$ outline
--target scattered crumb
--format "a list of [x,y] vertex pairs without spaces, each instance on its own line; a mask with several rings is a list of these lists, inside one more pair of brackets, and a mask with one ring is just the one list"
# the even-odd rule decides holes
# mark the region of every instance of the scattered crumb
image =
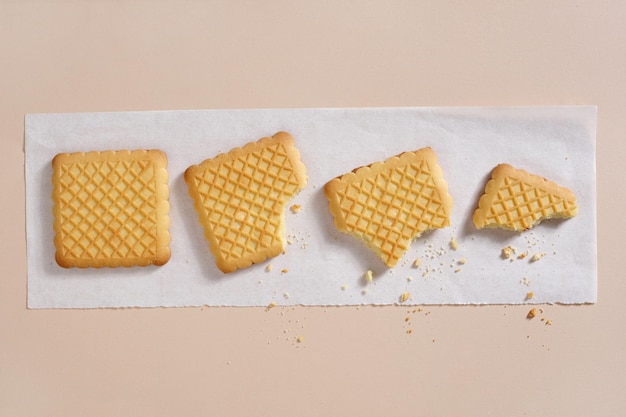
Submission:
[[526,296],[526,300],[529,300],[533,299],[534,295],[534,293],[532,292],[527,292]]
[[527,319],[531,319],[535,317],[537,314],[537,309],[533,307],[527,314]]
[[271,301],[273,302],[270,302],[266,308],[266,311],[268,311],[273,308],[277,306],[277,303],[275,301]]
[[506,246],[508,247],[504,247],[501,252],[501,256],[505,259],[508,259],[516,253],[516,249],[515,248],[511,246]]
[[410,319],[410,317],[406,317],[405,320],[405,322],[408,322]]
[[463,265],[467,263],[465,262],[467,262],[465,258],[463,258],[459,260],[458,263],[459,265]]
[[272,268],[272,264],[271,263],[269,264],[265,267],[265,271],[267,272],[271,272]]
[[422,263],[422,259],[418,257],[418,258],[415,259],[413,263],[413,267],[419,268],[420,267]]
[[545,325],[547,326],[552,325],[552,324],[551,320],[547,319],[545,321]]
[[283,269],[282,268],[281,273],[288,273],[288,269]]
[[296,342],[298,343],[302,343],[304,341],[304,337],[303,336],[299,336],[296,338]]
[[413,278],[410,276],[407,277],[407,282],[412,282]]
[[531,262],[535,262],[541,260],[547,254],[544,252],[542,253],[538,253],[532,256],[534,257],[531,258]]
[[406,332],[407,334],[411,334],[412,333],[412,329],[407,329]]
[[371,283],[373,280],[373,272],[370,268],[370,270],[367,270],[365,274],[365,278],[366,282]]
[[289,299],[290,298],[290,294],[286,292],[283,294],[283,296],[285,299]]
[[453,271],[456,273],[457,273],[461,271],[461,268],[458,268]]
[[366,293],[367,295],[368,290],[367,289],[363,289],[361,292],[361,294],[365,295]]
[[405,292],[401,294],[399,299],[401,303],[403,303],[410,299],[411,295],[409,292]]
[[455,238],[456,237],[452,237],[449,243],[451,249],[456,250],[457,250],[459,246]]
[[523,277],[520,281],[522,284],[526,286],[530,286],[531,282],[527,277]]
[[301,205],[297,204],[293,204],[290,208],[290,209],[293,213],[297,213],[300,212],[301,208]]
[[526,251],[522,253],[516,258],[521,259],[525,259],[527,257],[528,253],[528,251]]
[[348,286],[346,285],[342,285],[341,289],[344,291],[348,289]]

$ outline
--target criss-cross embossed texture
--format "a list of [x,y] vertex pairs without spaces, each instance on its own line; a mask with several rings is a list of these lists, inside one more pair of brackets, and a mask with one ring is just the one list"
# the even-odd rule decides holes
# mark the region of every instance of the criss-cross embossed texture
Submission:
[[372,246],[379,249],[386,264],[393,265],[400,259],[414,238],[426,230],[444,227],[449,223],[449,213],[443,202],[439,187],[427,161],[419,161],[393,168],[351,183],[346,187],[337,191],[339,205],[348,233],[362,236]]
[[300,190],[302,186],[285,146],[279,142],[255,151],[243,154],[232,160],[225,160],[218,164],[208,164],[195,172],[192,179],[206,221],[219,251],[219,255],[226,264],[255,254],[266,248],[276,247],[282,251],[281,234],[282,226],[281,221],[285,204]]
[[65,258],[74,259],[133,258],[152,258],[157,252],[157,205],[155,175],[155,170],[151,161],[137,160],[135,161],[94,161],[82,163],[76,162],[61,165],[60,170],[59,183],[61,188],[58,203],[60,216],[57,220],[62,234],[62,253]]
[[576,206],[575,202],[571,201],[544,188],[523,181],[513,177],[504,177],[499,181],[499,186],[492,197],[491,203],[485,217],[484,226],[501,225],[518,230],[528,229],[542,219],[559,216],[564,217],[575,215]]

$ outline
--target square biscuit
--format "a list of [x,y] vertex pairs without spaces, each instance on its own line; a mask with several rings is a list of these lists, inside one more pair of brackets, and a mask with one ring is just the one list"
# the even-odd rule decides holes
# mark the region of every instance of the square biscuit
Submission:
[[53,160],[52,191],[56,255],[55,260],[61,267],[98,268],[104,267],[162,265],[170,259],[169,208],[169,192],[166,154],[158,150],[121,150],[117,151],[64,153],[56,155]]
[[331,180],[325,185],[324,190],[337,229],[360,240],[384,261],[388,267],[394,267],[405,253],[412,241],[428,230],[449,227],[453,200],[450,194],[435,152],[429,147],[410,152],[405,152],[380,162],[354,169],[353,171]]
[[185,179],[209,247],[216,260],[217,267],[225,274],[277,256],[285,250],[285,206],[307,183],[305,168],[292,136],[285,132],[279,132],[270,137],[266,137],[189,167],[185,173]]

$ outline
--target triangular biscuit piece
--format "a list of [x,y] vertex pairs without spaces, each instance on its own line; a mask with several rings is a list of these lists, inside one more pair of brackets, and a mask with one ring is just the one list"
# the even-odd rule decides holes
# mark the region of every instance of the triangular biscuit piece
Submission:
[[473,221],[477,229],[498,227],[518,231],[523,231],[531,228],[543,220],[553,218],[567,218],[574,217],[577,213],[576,197],[572,191],[544,178],[513,167],[507,164],[500,164],[492,170],[491,178],[486,185],[484,194],[480,198],[478,206],[473,215]]
[[395,266],[413,240],[427,230],[446,227],[450,225],[450,214],[453,203],[435,153],[429,148],[424,148],[414,152],[406,152],[388,159],[382,163],[378,162],[329,181],[325,187],[325,194],[329,201],[329,206],[337,229],[361,240],[390,267]]

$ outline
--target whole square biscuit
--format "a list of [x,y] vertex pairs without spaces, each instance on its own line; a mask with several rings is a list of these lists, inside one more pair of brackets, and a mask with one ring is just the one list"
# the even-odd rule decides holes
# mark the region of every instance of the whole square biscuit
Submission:
[[56,256],[56,260],[59,265],[66,268],[105,267],[159,265],[165,264],[170,258],[169,216],[167,158],[163,152],[158,150],[117,151],[65,153],[56,155],[52,161],[53,205]]

